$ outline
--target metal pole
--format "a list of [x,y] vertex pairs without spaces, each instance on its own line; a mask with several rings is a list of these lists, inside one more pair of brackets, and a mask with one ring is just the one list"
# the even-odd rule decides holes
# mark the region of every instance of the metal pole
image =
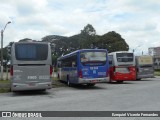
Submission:
[[7,24],[10,24],[12,22],[10,21],[8,22],[7,23],[4,28],[4,29],[1,30],[1,80],[3,80],[3,35],[5,28],[6,30]]
[[1,30],[1,80],[3,80],[3,30]]

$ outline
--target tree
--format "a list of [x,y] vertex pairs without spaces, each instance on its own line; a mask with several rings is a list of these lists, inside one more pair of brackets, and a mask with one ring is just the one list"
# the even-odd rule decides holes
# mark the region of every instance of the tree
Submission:
[[81,30],[81,34],[83,35],[87,35],[94,36],[96,35],[96,31],[91,24],[87,24],[84,28],[85,29]]
[[[68,37],[56,35],[49,35],[42,38],[42,42],[47,42],[51,43],[52,53],[53,63],[56,63],[58,57],[59,57],[68,53],[81,49],[88,49],[93,48],[106,49],[110,52],[119,51],[128,51],[129,47],[125,40],[121,37],[122,36],[114,31],[111,31],[103,35],[96,35],[96,31],[92,25],[91,24],[87,24],[82,31],[78,34]],[[21,42],[30,40],[29,38],[25,38],[25,39],[20,40]],[[6,58],[4,54],[4,58],[7,59],[7,56]],[[12,44],[11,42],[10,44]]]

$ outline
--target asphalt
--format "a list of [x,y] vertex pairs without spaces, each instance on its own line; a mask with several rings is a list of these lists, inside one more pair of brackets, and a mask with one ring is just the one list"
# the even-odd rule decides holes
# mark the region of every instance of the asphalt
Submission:
[[[0,109],[4,111],[160,111],[160,93],[159,95],[160,87],[160,77],[143,79],[140,81],[127,81],[121,84],[114,83],[110,84],[111,83],[105,83],[97,84],[93,87],[81,86],[67,87],[53,88],[50,90],[45,91],[47,92],[41,92],[35,91],[15,93],[4,93],[0,94]],[[157,118],[117,118],[113,117],[111,118],[107,118],[107,119],[108,120],[110,119],[115,120],[120,119],[125,120],[139,120],[143,119],[148,120],[154,119],[155,120],[160,120]],[[85,118],[88,119],[96,119],[96,118]],[[97,119],[106,119],[101,117]],[[44,118],[47,119],[47,120],[53,118]],[[59,118],[54,118],[54,120],[57,119],[61,119]],[[65,118],[62,118],[68,120],[69,118]],[[83,118],[74,118],[78,119],[82,119]],[[72,120],[73,118],[70,118],[71,119]]]

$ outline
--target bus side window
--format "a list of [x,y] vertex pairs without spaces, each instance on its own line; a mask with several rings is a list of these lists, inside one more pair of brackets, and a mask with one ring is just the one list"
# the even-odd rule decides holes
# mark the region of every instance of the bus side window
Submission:
[[72,65],[72,67],[76,67],[76,64],[73,60]]

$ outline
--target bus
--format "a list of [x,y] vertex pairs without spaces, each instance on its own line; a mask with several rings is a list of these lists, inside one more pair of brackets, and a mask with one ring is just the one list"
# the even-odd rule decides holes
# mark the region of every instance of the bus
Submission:
[[59,58],[57,63],[58,65],[58,79],[63,81],[67,83],[68,86],[72,86],[72,84],[84,84],[89,86],[93,86],[97,83],[109,81],[109,66],[108,57],[108,53],[106,49],[81,49],[83,50],[78,50],[66,55]]
[[154,68],[153,57],[149,55],[143,55],[141,56],[137,56],[135,57],[136,61],[136,68],[137,72],[136,77],[137,80],[141,80],[143,78],[153,78],[154,76]]
[[52,67],[51,50],[50,45],[49,43],[41,42],[14,42],[11,48],[11,65],[10,69],[11,83],[11,91],[16,92],[16,91],[35,90],[41,90],[45,91],[47,89],[51,89],[52,87]]
[[119,51],[115,52],[109,53],[108,58],[109,56],[109,63],[110,67],[109,76],[110,80],[109,80],[110,82],[115,81],[119,83],[122,83],[124,81],[136,80],[136,76],[135,63],[135,57],[133,53],[132,52],[124,51]]

